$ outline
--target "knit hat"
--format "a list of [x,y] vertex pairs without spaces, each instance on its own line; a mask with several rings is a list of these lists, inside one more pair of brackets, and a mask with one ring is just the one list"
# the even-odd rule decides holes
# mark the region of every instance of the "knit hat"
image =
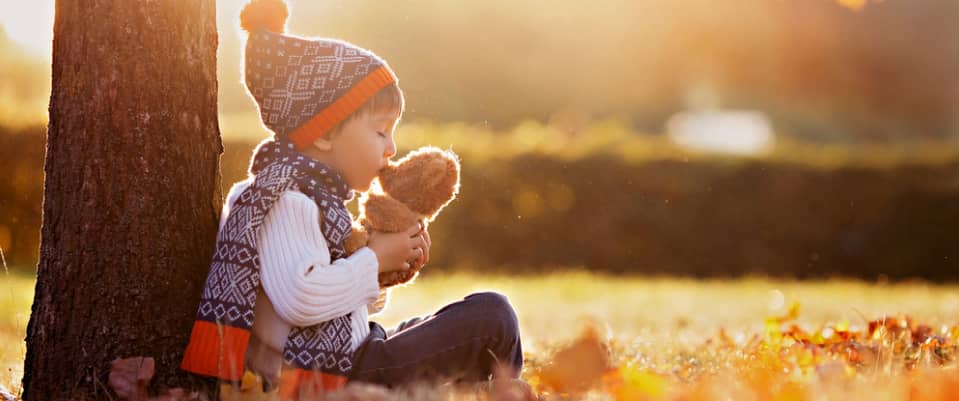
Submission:
[[257,102],[262,122],[279,139],[289,139],[299,150],[308,147],[359,108],[381,89],[398,81],[395,75],[385,61],[369,51],[340,40],[317,38],[305,38],[284,34],[284,26],[289,12],[283,0],[253,0],[242,9],[240,17],[241,27],[249,33],[245,55],[245,78],[248,91]]

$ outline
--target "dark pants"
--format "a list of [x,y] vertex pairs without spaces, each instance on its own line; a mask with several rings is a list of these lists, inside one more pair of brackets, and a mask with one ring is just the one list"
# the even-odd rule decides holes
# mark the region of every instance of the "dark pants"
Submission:
[[420,381],[439,381],[476,382],[486,380],[494,373],[517,379],[522,368],[523,360],[517,317],[506,297],[498,293],[485,292],[472,294],[460,301],[448,305],[431,315],[406,321],[388,332],[375,322],[370,322],[371,334],[357,351],[350,380],[373,383],[393,387]]

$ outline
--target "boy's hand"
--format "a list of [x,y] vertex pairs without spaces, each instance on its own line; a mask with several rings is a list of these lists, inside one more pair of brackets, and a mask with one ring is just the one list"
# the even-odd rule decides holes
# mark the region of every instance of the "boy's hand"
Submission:
[[414,266],[418,268],[423,266],[428,263],[429,259],[429,252],[431,245],[431,240],[425,222],[421,221],[420,222],[422,229],[418,234],[423,238],[424,244],[421,249],[422,249],[421,257],[414,261]]
[[410,261],[417,261],[423,258],[426,241],[421,232],[421,224],[417,223],[403,232],[393,233],[371,232],[368,245],[377,256],[379,264],[378,272],[403,271],[411,269]]

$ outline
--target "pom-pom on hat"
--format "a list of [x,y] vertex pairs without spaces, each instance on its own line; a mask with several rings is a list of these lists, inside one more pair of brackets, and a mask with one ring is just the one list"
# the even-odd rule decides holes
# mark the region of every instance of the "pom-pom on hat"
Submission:
[[289,12],[283,0],[251,0],[240,13],[240,26],[249,33],[245,54],[245,78],[248,91],[257,103],[263,124],[279,138],[289,139],[299,149],[304,149],[344,120],[384,87],[397,82],[397,78],[386,62],[371,52],[344,41],[320,38],[304,38],[285,34],[285,25]]

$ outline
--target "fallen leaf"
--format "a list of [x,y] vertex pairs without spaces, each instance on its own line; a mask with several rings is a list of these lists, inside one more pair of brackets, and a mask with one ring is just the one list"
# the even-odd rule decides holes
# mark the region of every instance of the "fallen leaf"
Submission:
[[608,374],[604,380],[605,384],[605,390],[612,395],[616,401],[630,401],[657,400],[662,398],[666,393],[669,384],[667,379],[662,376],[651,372],[643,371],[631,366],[623,366]]
[[613,369],[609,360],[609,351],[607,345],[600,340],[597,328],[594,324],[587,324],[581,335],[572,343],[556,352],[553,356],[551,364],[544,366],[539,375],[540,382],[547,388],[560,393],[579,394],[588,390],[600,382],[603,376]]
[[390,392],[384,387],[377,385],[365,383],[351,383],[343,389],[326,394],[323,398],[324,401],[387,401],[390,397]]
[[154,374],[155,364],[153,357],[132,357],[134,358],[116,359],[112,361],[109,376],[109,385],[121,400],[134,401],[144,401],[148,400],[148,394],[147,387]]

